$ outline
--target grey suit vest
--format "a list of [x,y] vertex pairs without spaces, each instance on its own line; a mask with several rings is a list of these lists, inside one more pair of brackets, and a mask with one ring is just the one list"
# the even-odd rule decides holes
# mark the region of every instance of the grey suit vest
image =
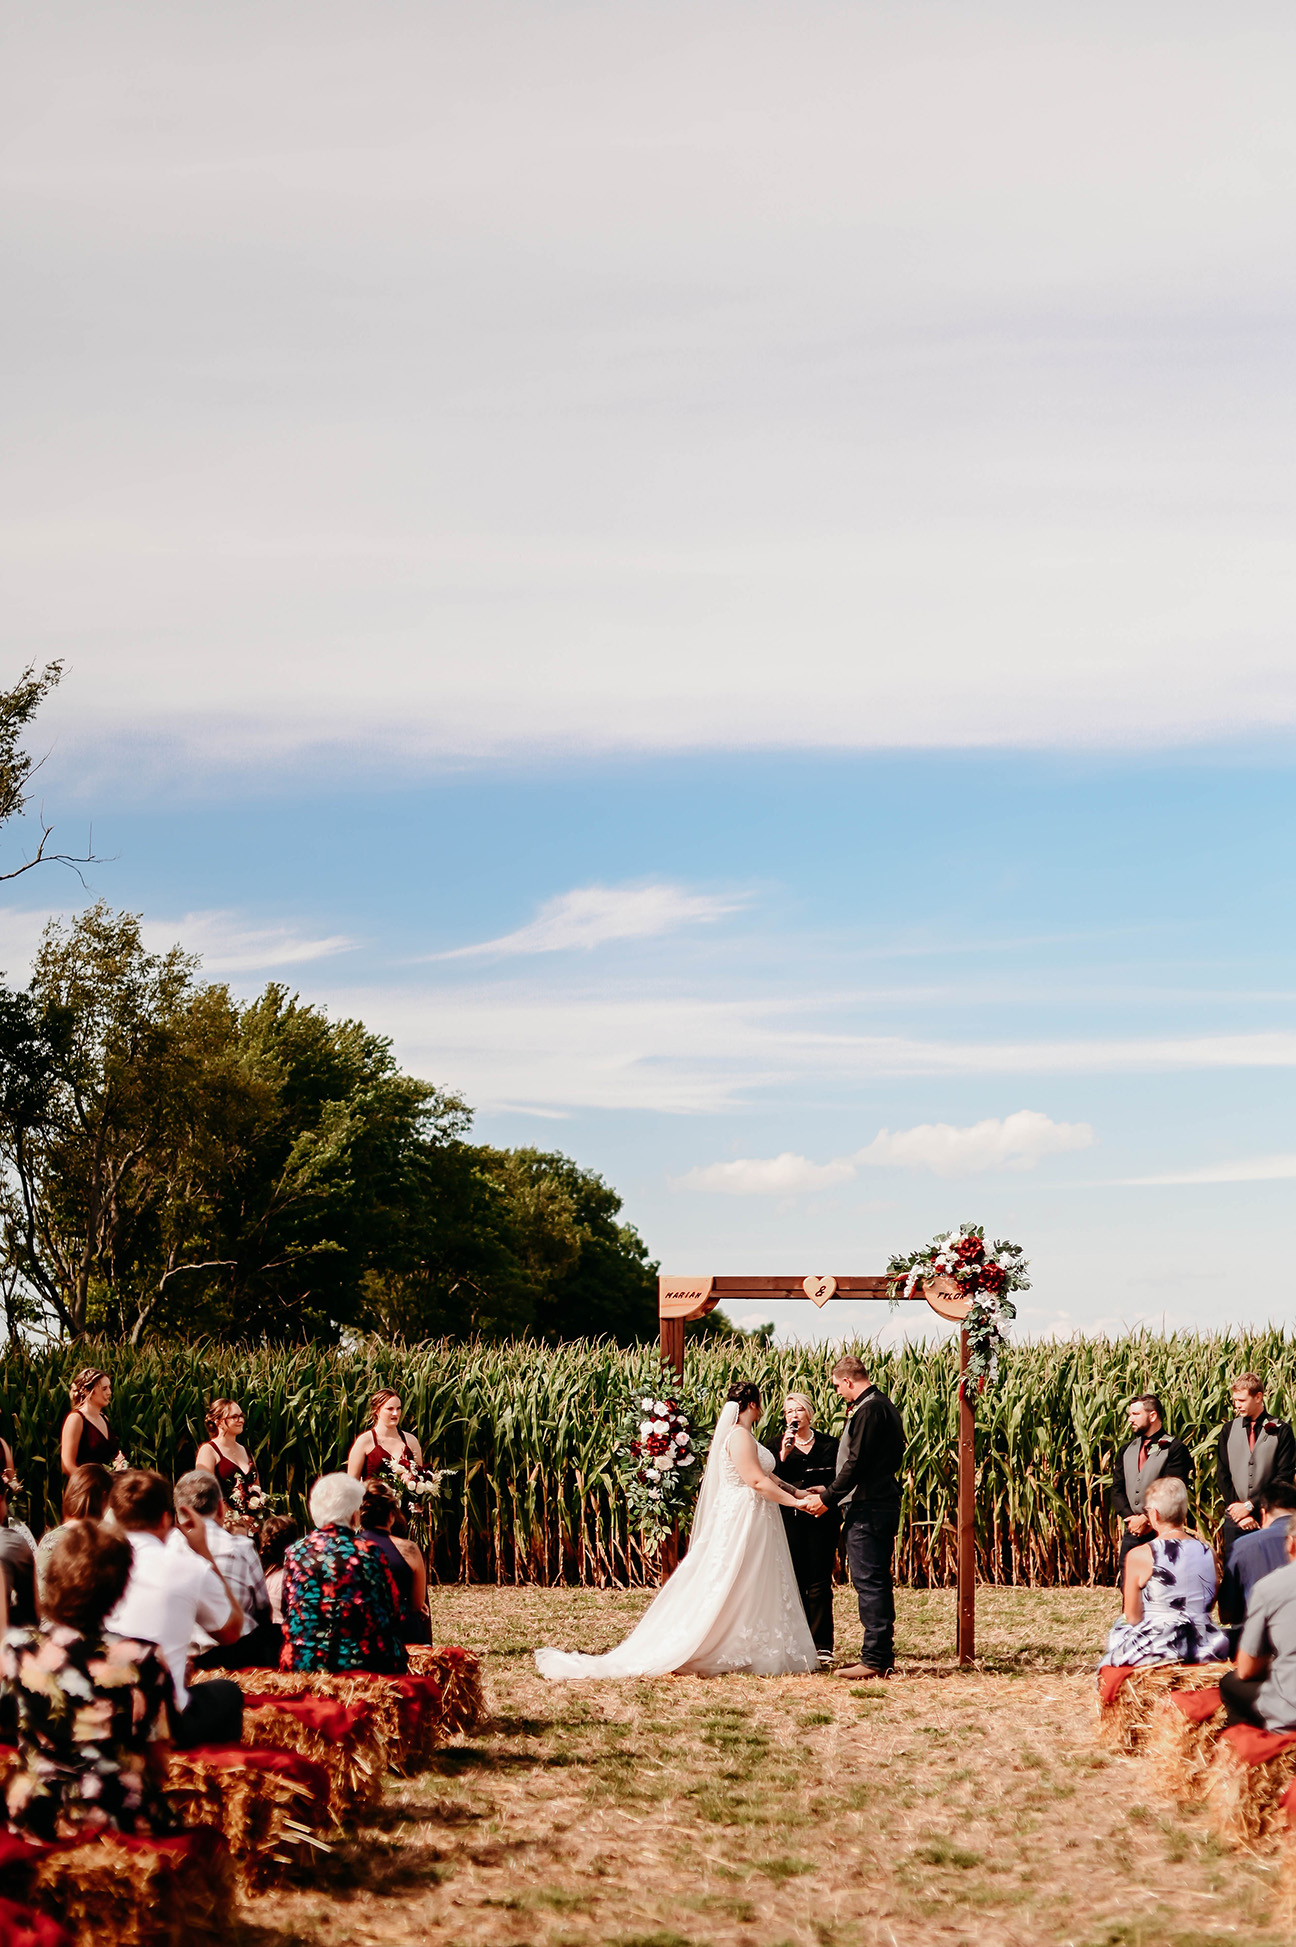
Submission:
[[[837,1453],[837,1469],[839,1473],[844,1467],[849,1455],[848,1438],[852,1419],[856,1410],[853,1406],[848,1413],[839,1439]],[[854,1488],[841,1498],[839,1505],[842,1509],[846,1508],[854,1498]]]
[[1266,1485],[1270,1477],[1276,1456],[1277,1434],[1261,1429],[1252,1448],[1248,1439],[1243,1418],[1235,1418],[1230,1428],[1227,1444],[1228,1463],[1236,1497],[1240,1501],[1251,1501]]
[[1168,1441],[1164,1446],[1154,1445],[1150,1448],[1147,1460],[1141,1470],[1136,1463],[1141,1441],[1137,1439],[1128,1443],[1123,1456],[1124,1482],[1130,1506],[1137,1513],[1144,1513],[1146,1489],[1162,1473],[1169,1450]]

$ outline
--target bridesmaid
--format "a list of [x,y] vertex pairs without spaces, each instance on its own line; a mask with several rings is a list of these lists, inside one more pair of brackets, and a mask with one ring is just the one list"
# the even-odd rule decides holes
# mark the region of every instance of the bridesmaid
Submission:
[[205,1423],[209,1437],[198,1449],[194,1466],[215,1475],[230,1515],[234,1520],[251,1525],[251,1516],[246,1504],[247,1491],[260,1485],[255,1459],[240,1442],[246,1418],[240,1404],[230,1399],[218,1398],[212,1401],[205,1413]]
[[63,1475],[70,1476],[78,1466],[97,1464],[111,1469],[121,1450],[105,1417],[112,1395],[112,1385],[107,1373],[98,1368],[85,1368],[76,1374],[69,1389],[72,1409],[63,1422],[60,1457]]
[[371,1398],[371,1427],[359,1436],[351,1447],[346,1464],[347,1472],[356,1479],[371,1480],[377,1476],[388,1459],[406,1466],[423,1465],[421,1446],[416,1437],[401,1427],[401,1397],[392,1390],[381,1390]]

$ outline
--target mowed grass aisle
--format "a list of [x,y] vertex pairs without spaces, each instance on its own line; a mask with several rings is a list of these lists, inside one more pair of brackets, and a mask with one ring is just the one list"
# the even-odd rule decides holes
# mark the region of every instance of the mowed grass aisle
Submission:
[[[382,1816],[326,1864],[316,1884],[265,1896],[247,1910],[256,1943],[476,1943],[492,1947],[925,1947],[933,1941],[1100,1947],[1273,1947],[1292,1939],[1280,1868],[1219,1851],[1199,1815],[1182,1815],[1147,1795],[1137,1761],[1109,1758],[1093,1744],[1093,1666],[1115,1603],[1111,1590],[982,1590],[979,1595],[980,1670],[962,1674],[952,1665],[953,1593],[899,1593],[901,1678],[856,1689],[830,1678],[635,1681],[548,1685],[536,1677],[530,1653],[537,1643],[602,1650],[618,1640],[648,1601],[647,1593],[473,1587],[433,1591],[434,1637],[484,1652],[492,1720],[481,1734],[446,1749],[435,1771],[388,1785]],[[849,1591],[839,1595],[839,1645],[853,1646],[856,1628]]]

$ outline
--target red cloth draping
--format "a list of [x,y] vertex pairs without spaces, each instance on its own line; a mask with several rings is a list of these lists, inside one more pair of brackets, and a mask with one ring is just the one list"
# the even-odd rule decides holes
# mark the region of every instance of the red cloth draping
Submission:
[[1275,1733],[1248,1725],[1236,1725],[1226,1728],[1221,1734],[1245,1764],[1254,1765],[1267,1762],[1296,1745],[1296,1732]]
[[1219,1687],[1210,1687],[1197,1690],[1177,1690],[1170,1693],[1172,1702],[1188,1721],[1199,1724],[1207,1721],[1221,1707],[1222,1697]]
[[1133,1674],[1138,1666],[1119,1666],[1103,1665],[1098,1672],[1098,1686],[1100,1701],[1104,1707],[1111,1705],[1124,1682]]
[[1280,1802],[1281,1809],[1285,1816],[1290,1829],[1296,1829],[1296,1781],[1292,1782],[1284,1793]]
[[74,1947],[73,1936],[49,1916],[9,1900],[0,1898],[0,1947]]
[[216,1769],[246,1770],[287,1776],[310,1792],[314,1812],[321,1817],[326,1817],[328,1808],[329,1782],[327,1768],[321,1763],[297,1753],[268,1748],[250,1748],[241,1746],[196,1746],[182,1754]]
[[249,1711],[269,1707],[296,1716],[299,1721],[333,1741],[340,1742],[349,1737],[358,1727],[367,1723],[373,1714],[367,1702],[345,1705],[332,1699],[319,1697],[286,1698],[274,1694],[253,1693],[245,1695],[245,1706]]

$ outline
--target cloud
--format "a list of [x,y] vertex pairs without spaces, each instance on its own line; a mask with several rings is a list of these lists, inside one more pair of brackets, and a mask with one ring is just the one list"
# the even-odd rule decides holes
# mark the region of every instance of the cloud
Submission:
[[663,884],[616,887],[594,885],[573,890],[545,902],[533,922],[509,934],[430,957],[443,961],[482,956],[514,956],[589,949],[617,941],[657,937],[691,924],[713,921],[737,910],[744,902],[740,897],[690,893],[677,885]]
[[853,1162],[865,1166],[929,1170],[938,1176],[961,1176],[1002,1169],[1033,1170],[1046,1156],[1091,1147],[1095,1137],[1091,1126],[1085,1123],[1060,1123],[1037,1111],[1021,1110],[1003,1119],[987,1119],[962,1129],[949,1124],[926,1124],[893,1134],[884,1128],[870,1145],[856,1153]]
[[1146,1187],[1248,1183],[1296,1179],[1296,1154],[1282,1154],[1205,1166],[1197,1169],[1124,1179],[1126,1185],[1132,1187]]
[[995,1170],[1030,1170],[1049,1155],[1091,1147],[1095,1138],[1090,1124],[1056,1123],[1040,1112],[1023,1110],[1002,1119],[988,1119],[963,1129],[948,1124],[920,1125],[904,1132],[881,1131],[873,1142],[851,1156],[820,1164],[789,1151],[769,1160],[745,1159],[699,1167],[670,1182],[674,1188],[739,1195],[791,1195],[831,1186],[852,1179],[860,1168],[874,1167],[925,1170],[944,1177],[965,1176]]
[[741,1159],[697,1168],[672,1181],[672,1187],[734,1195],[790,1195],[832,1185],[850,1178],[856,1173],[848,1158],[820,1165],[789,1151],[771,1159]]
[[188,913],[178,920],[146,920],[141,928],[146,947],[157,953],[177,943],[201,957],[205,974],[215,976],[262,971],[307,964],[354,949],[357,941],[345,935],[310,937],[285,924],[258,927],[249,924],[232,911],[212,910]]

